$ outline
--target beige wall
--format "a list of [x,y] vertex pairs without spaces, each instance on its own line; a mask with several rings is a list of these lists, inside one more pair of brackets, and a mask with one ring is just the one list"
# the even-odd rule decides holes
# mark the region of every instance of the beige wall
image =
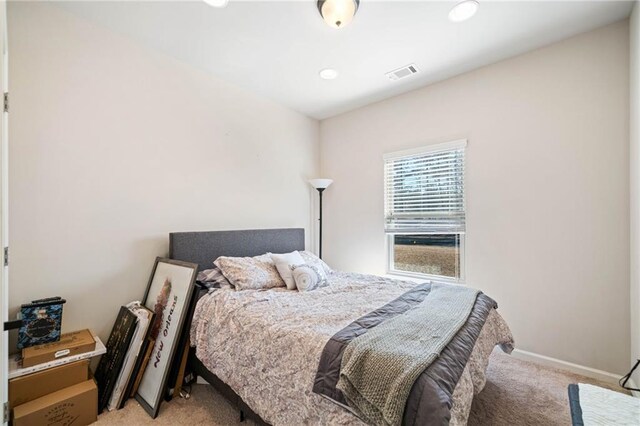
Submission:
[[325,215],[324,256],[334,267],[378,274],[385,273],[385,237],[383,231],[383,153],[467,137],[467,282],[495,298],[514,333],[517,348],[615,373],[623,373],[629,366],[629,87],[628,25],[625,21],[375,104],[321,122],[321,173],[335,182],[325,193]]
[[310,227],[313,190],[305,181],[317,173],[319,126],[316,121],[244,91],[179,62],[149,50],[44,3],[10,3],[9,7],[11,98],[10,207],[11,267],[10,305],[14,307],[36,298],[59,295],[66,298],[63,328],[68,331],[88,326],[106,337],[121,303],[142,298],[155,255],[167,255],[169,231],[208,230],[269,227]]
[[[632,362],[640,358],[640,3],[636,2],[630,21],[630,66],[631,87],[630,94],[631,98],[630,125],[631,132],[630,137],[630,179],[630,201],[631,205],[630,214],[631,236],[631,356]],[[637,370],[634,376],[635,383],[640,385],[640,370]]]

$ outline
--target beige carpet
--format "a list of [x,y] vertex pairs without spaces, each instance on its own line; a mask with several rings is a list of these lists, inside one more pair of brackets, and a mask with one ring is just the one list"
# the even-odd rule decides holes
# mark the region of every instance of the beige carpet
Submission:
[[[570,425],[570,415],[567,397],[567,386],[571,383],[590,383],[621,391],[620,388],[581,376],[541,366],[514,358],[496,350],[492,355],[487,374],[487,383],[484,390],[475,398],[468,425],[516,426],[521,425]],[[238,424],[252,426],[254,422],[239,423],[239,413],[227,401],[208,385],[193,385],[191,399],[176,399],[168,403],[163,403],[158,417],[154,422],[135,400],[130,400],[124,409],[99,416],[98,424],[107,425],[234,425]]]

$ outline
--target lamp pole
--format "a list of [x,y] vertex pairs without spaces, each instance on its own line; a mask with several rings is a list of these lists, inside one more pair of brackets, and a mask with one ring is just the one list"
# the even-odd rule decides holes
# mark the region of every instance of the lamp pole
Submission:
[[322,178],[317,179],[312,179],[308,182],[318,191],[319,195],[319,240],[318,238],[319,257],[322,258],[322,204],[323,200],[322,199],[323,191],[334,182],[330,179]]
[[319,195],[319,258],[322,258],[322,198],[323,192],[325,188],[317,188]]

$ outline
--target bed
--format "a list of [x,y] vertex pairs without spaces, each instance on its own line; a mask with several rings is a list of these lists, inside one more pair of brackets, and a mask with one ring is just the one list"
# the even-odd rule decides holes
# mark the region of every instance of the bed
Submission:
[[[335,272],[326,287],[306,293],[282,289],[239,291],[222,289],[211,292],[201,291],[194,313],[190,329],[192,346],[189,361],[192,371],[215,387],[247,416],[260,424],[287,425],[311,424],[326,425],[365,425],[335,387],[334,374],[342,352],[337,351],[348,336],[356,337],[385,320],[385,316],[408,309],[421,292],[429,295],[430,285],[359,274]],[[482,390],[490,354],[497,344],[510,353],[514,341],[507,325],[497,312],[490,298],[483,295],[485,315],[475,314],[476,306],[460,330],[437,358],[415,381],[405,407],[401,424],[466,424],[473,396]],[[170,257],[199,264],[199,269],[207,269],[218,256],[257,256],[268,252],[283,253],[305,250],[304,229],[259,230],[170,233]]]

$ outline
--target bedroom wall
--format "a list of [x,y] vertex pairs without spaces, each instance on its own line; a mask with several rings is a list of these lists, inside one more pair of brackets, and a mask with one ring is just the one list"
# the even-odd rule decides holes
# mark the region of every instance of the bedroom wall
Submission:
[[[630,109],[630,142],[630,200],[631,204],[630,215],[631,237],[631,324],[631,363],[640,358],[640,3],[636,2],[630,20],[630,94],[631,98]],[[635,372],[633,377],[636,384],[640,384],[640,369]]]
[[155,256],[167,255],[169,231],[237,229],[310,226],[314,193],[306,179],[317,175],[319,122],[238,88],[42,2],[10,2],[9,11],[11,102],[10,155],[10,235],[11,239],[10,302],[12,309],[32,299],[58,295],[66,298],[63,329],[67,331],[88,327],[107,337],[120,304],[142,298]]
[[467,137],[467,212],[466,269],[468,285],[482,289],[498,301],[501,312],[512,328],[519,349],[610,372],[623,373],[629,365],[629,41],[628,24],[626,20],[418,90],[322,121],[321,126],[321,173],[335,182],[325,193],[325,228],[323,252],[328,263],[337,268],[380,274],[386,273],[385,238],[383,231],[383,153]]

